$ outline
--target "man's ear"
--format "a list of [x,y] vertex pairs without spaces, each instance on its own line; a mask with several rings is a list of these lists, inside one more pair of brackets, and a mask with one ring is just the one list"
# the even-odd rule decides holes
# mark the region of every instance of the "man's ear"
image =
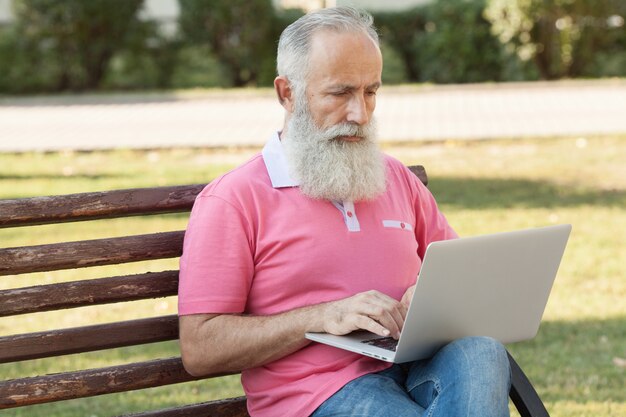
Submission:
[[275,78],[274,83],[275,89],[280,103],[285,109],[288,113],[293,113],[295,106],[295,99],[294,92],[288,79],[284,76],[279,76]]

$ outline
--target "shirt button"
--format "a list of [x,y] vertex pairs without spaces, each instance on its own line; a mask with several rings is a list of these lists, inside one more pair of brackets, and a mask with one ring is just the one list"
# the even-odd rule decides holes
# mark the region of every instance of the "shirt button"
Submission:
[[348,217],[352,217],[353,215],[354,214],[350,211],[348,211],[347,214]]
[[400,225],[403,230],[406,226],[405,223],[401,223]]

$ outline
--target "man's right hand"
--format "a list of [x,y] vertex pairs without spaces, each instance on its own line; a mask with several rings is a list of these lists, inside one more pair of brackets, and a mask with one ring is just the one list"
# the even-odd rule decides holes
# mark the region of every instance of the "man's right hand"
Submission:
[[403,326],[407,311],[406,305],[380,292],[373,290],[354,295],[348,298],[320,305],[322,311],[323,331],[337,335],[344,335],[356,330],[367,330],[381,336],[391,336],[398,339]]

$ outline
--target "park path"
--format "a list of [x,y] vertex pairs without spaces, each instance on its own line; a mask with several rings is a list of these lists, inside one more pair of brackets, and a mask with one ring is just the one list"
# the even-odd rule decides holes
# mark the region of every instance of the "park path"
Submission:
[[[202,92],[60,96],[0,99],[0,152],[42,151],[71,149],[80,150],[119,148],[205,147],[261,146],[272,132],[280,128],[283,118],[282,110],[271,89],[255,90],[230,90]],[[376,113],[381,140],[395,142],[453,140],[470,140],[509,137],[513,138],[564,135],[588,135],[626,133],[626,80],[603,80],[595,81],[535,82],[440,86],[388,86],[379,91]]]

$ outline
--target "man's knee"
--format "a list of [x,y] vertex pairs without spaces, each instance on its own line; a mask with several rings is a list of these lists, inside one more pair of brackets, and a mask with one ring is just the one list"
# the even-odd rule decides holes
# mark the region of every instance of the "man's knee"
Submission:
[[506,350],[502,344],[492,338],[484,337],[469,337],[456,340],[443,347],[431,359],[412,363],[407,380],[407,389],[415,401],[434,415],[469,415],[502,416],[508,415],[508,397],[510,386],[510,368]]
[[458,350],[457,357],[458,362],[457,364],[468,378],[470,382],[484,381],[494,386],[504,387],[508,391],[510,384],[510,366],[506,349],[499,341],[489,337],[466,337],[451,343],[448,347]]

